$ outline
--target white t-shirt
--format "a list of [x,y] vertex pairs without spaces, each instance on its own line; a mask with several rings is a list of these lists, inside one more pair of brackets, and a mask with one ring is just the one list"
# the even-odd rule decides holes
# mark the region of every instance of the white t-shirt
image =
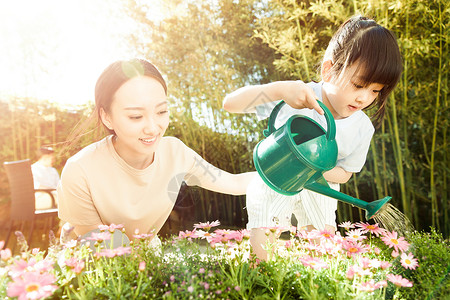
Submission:
[[35,189],[41,188],[52,189],[56,189],[60,179],[58,171],[52,167],[47,167],[43,165],[38,161],[31,165],[31,167],[33,176],[34,186]]
[[126,234],[132,236],[137,228],[140,233],[148,233],[154,230],[156,234],[166,221],[173,207],[183,180],[189,185],[196,185],[230,194],[236,194],[240,193],[236,186],[228,186],[231,174],[222,171],[207,162],[199,155],[175,137],[163,137],[158,146],[153,163],[144,169],[136,169],[127,164],[116,152],[112,142],[112,135],[86,147],[68,160],[63,170],[58,188],[59,208],[59,217],[64,221],[74,225],[121,224],[125,226]]
[[[335,120],[336,126],[336,140],[338,148],[338,160],[336,165],[349,172],[355,173],[360,172],[365,163],[371,140],[375,130],[370,118],[362,111],[358,111],[346,118]],[[325,116],[318,114],[314,109],[295,109],[285,104],[278,113],[275,122],[275,128],[279,128],[293,115],[299,114],[308,116],[322,126],[326,131],[327,127]],[[262,120],[269,117],[271,112],[278,102],[269,102],[255,107],[258,118]],[[322,101],[322,83],[311,82],[306,85],[311,87],[320,101]]]

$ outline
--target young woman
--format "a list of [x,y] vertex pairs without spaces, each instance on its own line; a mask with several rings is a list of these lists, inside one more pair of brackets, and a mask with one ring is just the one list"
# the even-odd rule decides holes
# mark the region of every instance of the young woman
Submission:
[[[364,165],[371,140],[375,130],[370,119],[362,110],[375,107],[376,111],[373,117],[377,125],[382,120],[388,96],[396,85],[400,77],[402,65],[398,45],[392,33],[372,20],[361,16],[355,16],[346,21],[333,36],[328,46],[321,65],[321,82],[285,81],[256,86],[243,87],[225,97],[224,107],[227,111],[239,113],[253,111],[261,118],[267,118],[278,101],[282,99],[287,103],[280,111],[275,122],[275,128],[284,124],[289,117],[295,114],[303,114],[313,119],[326,128],[326,120],[317,101],[322,101],[332,114],[336,122],[336,141],[338,145],[338,159],[336,167],[322,174],[331,187],[338,190],[340,183],[345,183],[351,178],[352,174],[360,171]],[[256,176],[249,186],[247,194],[247,206],[249,218],[248,228],[252,230],[251,241],[254,250],[259,257],[266,258],[266,253],[262,247],[268,239],[261,227],[290,226],[291,214],[295,215],[298,222],[298,227],[306,229],[335,230],[336,226],[335,215],[337,208],[337,200],[308,190],[303,190],[295,196],[285,196],[278,194],[265,185],[260,177]]]
[[87,235],[100,225],[123,224],[129,239],[137,231],[141,234],[152,233],[156,235],[167,219],[174,205],[180,187],[183,180],[189,185],[196,185],[213,191],[236,195],[245,194],[247,185],[255,173],[246,173],[234,175],[216,168],[207,162],[177,138],[163,136],[169,124],[169,112],[166,83],[158,70],[150,63],[144,60],[136,59],[128,61],[117,61],[107,67],[98,79],[95,89],[95,114],[110,134],[103,139],[86,147],[68,160],[62,172],[60,184],[58,188],[59,208],[59,217],[67,223],[64,228],[73,227],[76,236]]

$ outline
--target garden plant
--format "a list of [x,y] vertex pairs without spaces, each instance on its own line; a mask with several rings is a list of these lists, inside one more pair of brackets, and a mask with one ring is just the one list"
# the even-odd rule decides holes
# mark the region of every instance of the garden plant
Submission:
[[343,222],[339,226],[342,231],[298,231],[294,228],[267,228],[266,235],[278,234],[287,229],[288,235],[267,246],[270,258],[266,261],[260,261],[251,254],[248,230],[211,229],[221,224],[216,221],[196,224],[193,230],[182,231],[164,241],[161,246],[148,242],[153,238],[152,234],[133,234],[134,240],[130,245],[113,249],[105,247],[105,242],[111,239],[115,230],[124,230],[121,225],[102,226],[100,233],[94,233],[86,240],[72,240],[64,244],[53,243],[47,251],[29,249],[23,236],[18,232],[21,254],[12,257],[10,249],[1,249],[0,294],[1,299],[211,299],[418,299],[437,299],[449,296],[448,266],[450,262],[450,244],[437,233],[412,233],[408,240],[394,232],[387,231],[376,224]]

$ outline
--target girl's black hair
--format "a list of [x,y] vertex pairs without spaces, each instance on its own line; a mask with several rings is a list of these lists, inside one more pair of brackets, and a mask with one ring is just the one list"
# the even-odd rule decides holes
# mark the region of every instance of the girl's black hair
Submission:
[[331,59],[333,65],[331,69],[332,75],[338,77],[349,67],[357,61],[359,66],[357,72],[361,77],[362,82],[359,83],[366,86],[372,83],[378,83],[384,86],[376,100],[367,108],[378,107],[375,113],[372,117],[375,127],[379,126],[384,117],[387,98],[399,81],[402,70],[402,63],[399,48],[395,37],[392,32],[377,23],[373,20],[362,16],[354,16],[341,25],[332,38],[327,49],[324,59]]

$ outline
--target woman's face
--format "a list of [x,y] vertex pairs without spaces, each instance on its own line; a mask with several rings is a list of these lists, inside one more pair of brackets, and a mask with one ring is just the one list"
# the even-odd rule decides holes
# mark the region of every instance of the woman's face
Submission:
[[157,80],[146,76],[139,76],[129,80],[120,87],[115,94],[110,108],[110,112],[101,111],[102,122],[109,128],[114,130],[116,134],[116,138],[114,141],[114,146],[117,152],[129,165],[138,169],[143,169],[153,162],[155,151],[169,124],[169,120],[168,105],[164,88]]

